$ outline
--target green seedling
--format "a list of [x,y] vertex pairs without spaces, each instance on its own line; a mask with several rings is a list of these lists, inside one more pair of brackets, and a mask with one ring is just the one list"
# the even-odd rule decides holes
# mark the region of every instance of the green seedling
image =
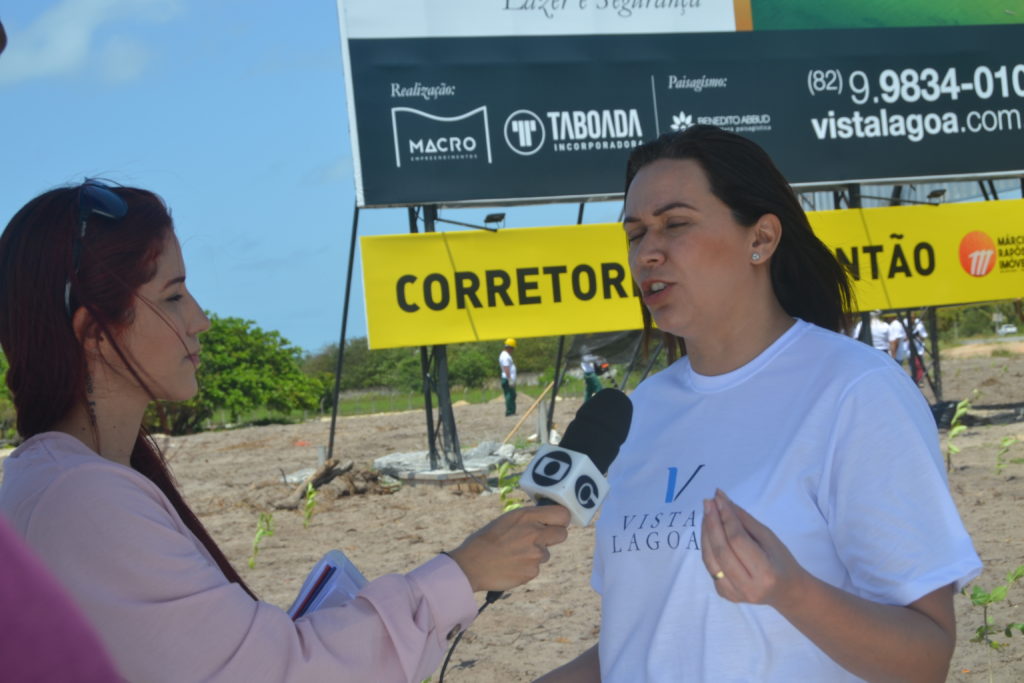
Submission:
[[972,588],[971,593],[968,595],[966,586],[961,592],[970,599],[972,604],[982,609],[982,624],[975,629],[975,635],[970,641],[988,646],[989,676],[989,682],[994,680],[991,664],[991,653],[1007,647],[1009,643],[997,641],[991,636],[1003,633],[1007,638],[1012,637],[1014,630],[1024,634],[1024,623],[1014,622],[999,624],[989,615],[989,606],[1007,600],[1007,595],[1011,587],[1024,576],[1024,565],[1020,565],[1006,575],[1005,583],[994,588],[990,591],[986,591],[976,584]]
[[961,423],[961,419],[966,415],[972,405],[969,397],[959,402],[950,423],[950,428],[947,437],[946,462],[947,472],[952,471],[952,457],[960,453],[960,448],[953,443],[953,439],[960,434],[967,430],[967,426]]
[[515,496],[518,487],[521,474],[512,471],[512,465],[508,462],[504,462],[497,468],[498,482],[498,488],[503,512],[505,512],[519,508],[524,506],[523,501]]
[[1024,463],[1024,458],[1017,458],[1006,460],[1005,456],[1013,445],[1019,442],[1017,438],[1012,436],[1008,436],[1001,439],[999,451],[996,456],[996,473],[1000,474],[1007,464],[1017,464]]
[[316,503],[317,492],[311,482],[307,482],[307,487],[305,495],[304,512],[304,528],[308,528],[312,519]]
[[272,526],[272,513],[261,512],[259,516],[257,530],[253,540],[252,549],[252,553],[248,560],[248,565],[250,569],[254,568],[261,541],[266,536],[271,536],[274,534]]
[[998,650],[1007,647],[1008,643],[996,641],[991,636],[1002,632],[1007,637],[1012,637],[1014,630],[1024,634],[1024,623],[1012,622],[998,626],[988,612],[989,605],[1006,600],[1009,589],[1024,576],[1024,565],[1020,565],[1007,574],[1005,583],[987,592],[977,585],[973,586],[972,591],[969,597],[973,605],[981,607],[983,623],[975,629],[975,636],[971,641],[988,645],[991,649]]

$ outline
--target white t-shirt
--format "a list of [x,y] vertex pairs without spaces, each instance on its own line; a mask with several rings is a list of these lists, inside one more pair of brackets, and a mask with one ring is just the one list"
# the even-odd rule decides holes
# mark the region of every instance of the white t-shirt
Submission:
[[889,324],[877,317],[872,317],[870,327],[872,338],[872,345],[874,348],[888,353],[889,347]]
[[516,367],[512,357],[508,351],[503,349],[499,356],[499,365],[501,369],[500,378],[506,378],[504,368],[508,367],[510,369],[508,377],[510,384],[515,384],[516,380]]
[[903,324],[898,318],[889,323],[888,339],[890,343],[897,340],[897,347],[895,360],[902,362],[909,354],[909,344]]
[[959,588],[980,572],[981,565],[949,494],[934,421],[917,387],[890,359],[849,338],[800,321],[749,364],[721,376],[698,376],[684,357],[634,390],[631,431],[609,473],[611,489],[597,525],[592,585],[603,596],[599,655],[604,683],[644,681],[786,682],[859,680],[842,669],[771,606],[732,603],[718,596],[700,555],[702,502],[720,488],[776,534],[805,568],[820,579],[856,595],[882,603],[905,605],[951,582]]
[[920,318],[916,318],[912,329],[912,333],[914,340],[915,350],[919,356],[923,356],[925,349],[924,340],[928,338],[928,333],[926,328]]

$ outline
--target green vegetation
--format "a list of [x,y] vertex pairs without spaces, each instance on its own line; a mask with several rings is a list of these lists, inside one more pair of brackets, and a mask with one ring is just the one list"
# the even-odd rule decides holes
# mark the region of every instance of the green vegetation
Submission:
[[519,492],[519,484],[521,473],[513,471],[513,466],[508,462],[504,462],[497,468],[497,479],[498,489],[502,505],[503,512],[505,512],[523,507],[525,503]]
[[[954,415],[951,420],[949,430],[947,435],[946,464],[947,472],[952,471],[952,457],[960,453],[960,448],[953,443],[953,439],[960,434],[967,430],[967,426],[962,424],[961,420],[967,413],[971,406],[971,402],[970,398],[966,398],[957,403]],[[972,397],[976,397],[978,393],[976,389],[972,394]]]
[[248,559],[248,565],[250,569],[254,568],[260,545],[264,537],[274,535],[272,523],[272,513],[261,512],[258,519],[257,529],[252,544],[251,556]]
[[[181,434],[231,426],[304,421],[315,415],[329,414],[334,406],[333,387],[338,348],[335,343],[315,353],[304,352],[275,331],[263,331],[251,321],[211,314],[211,329],[202,336],[202,364],[197,373],[200,391],[196,397],[183,403],[153,405],[145,418],[149,430]],[[370,350],[365,337],[346,340],[338,414],[347,415],[423,409],[420,347]],[[479,404],[499,397],[497,359],[502,344],[501,340],[447,345],[451,400]],[[938,309],[939,340],[946,347],[971,338],[994,336],[995,320],[1019,321],[1014,302],[1005,302]],[[536,395],[554,379],[559,337],[521,338],[514,357],[521,376],[519,387],[525,395]],[[12,401],[6,387],[0,387],[0,440],[15,438],[15,418]],[[566,375],[557,393],[564,397],[582,397],[586,391],[582,379]],[[648,365],[648,359],[639,358],[626,384],[627,391],[635,387]],[[652,374],[666,367],[665,353],[659,354],[651,369]],[[0,353],[0,374],[6,374],[6,361]],[[998,358],[1010,355],[1008,349],[992,352]],[[617,381],[606,377],[604,384],[612,387]],[[617,368],[620,378],[627,368],[621,364]],[[957,449],[952,445],[947,457]]]
[[997,474],[1001,474],[1007,464],[1024,464],[1024,458],[1014,458],[1007,460],[1005,457],[1012,447],[1020,441],[1014,436],[1006,436],[1001,441],[996,457],[996,465],[995,469]]
[[288,415],[297,410],[315,409],[324,390],[320,380],[304,373],[301,368],[302,352],[275,331],[265,332],[250,321],[237,318],[222,318],[210,313],[211,327],[202,337],[202,363],[197,373],[200,391],[193,399],[177,403],[165,403],[161,407],[166,419],[160,419],[160,408],[151,409],[147,421],[153,430],[165,429],[172,434],[187,434],[202,430],[218,411],[227,414],[234,423],[257,409]]
[[1002,316],[1002,320],[1019,321],[1014,302],[1009,301],[991,303],[937,308],[937,321],[940,343],[944,346],[954,345],[966,339],[995,337],[996,321],[992,318]]
[[988,646],[989,660],[989,681],[995,680],[991,665],[991,653],[1007,647],[1009,643],[996,640],[993,636],[1003,635],[1008,638],[1013,636],[1014,630],[1024,635],[1024,623],[1010,621],[1003,623],[998,623],[989,613],[990,607],[1005,602],[1011,607],[1015,604],[1008,599],[1008,592],[1024,575],[1024,565],[1019,565],[1008,573],[1003,584],[995,587],[990,591],[986,591],[975,583],[969,595],[966,586],[962,592],[965,596],[969,598],[973,606],[981,608],[981,624],[974,629],[975,635],[970,641]]
[[[200,390],[196,397],[186,402],[153,404],[144,419],[148,430],[177,435],[233,426],[300,422],[318,414],[329,414],[333,408],[332,394],[338,345],[334,344],[316,353],[304,353],[275,331],[265,331],[246,319],[223,317],[208,312],[212,326],[202,337],[202,363],[197,373]],[[368,350],[366,337],[347,340],[339,401],[339,416],[423,409],[420,347]],[[447,345],[450,390],[452,402],[486,403],[502,395],[497,383],[497,360],[502,341]],[[559,337],[521,338],[514,356],[521,376],[536,376],[536,387],[521,378],[519,386],[524,393],[540,392],[553,378]],[[9,392],[3,386],[0,390],[0,439],[15,439],[15,416]],[[585,392],[583,380],[565,375],[558,393],[564,397],[582,397]],[[632,373],[626,390],[635,388],[648,362],[641,358]],[[665,357],[661,353],[651,372],[665,368]],[[0,353],[0,376],[6,375],[6,361]]]
[[[384,387],[403,392],[422,391],[420,347],[371,350],[367,349],[367,338],[361,337],[346,341],[341,384],[341,391],[376,389]],[[447,345],[449,385],[467,388],[479,388],[498,378],[497,358],[502,348],[502,341],[483,342]],[[550,368],[556,356],[558,337],[521,339],[515,353],[515,362],[520,373],[538,373]],[[307,356],[302,363],[303,371],[312,376],[329,375],[331,387],[337,361],[338,345],[332,344],[319,352]]]
[[307,483],[303,513],[304,513],[304,520],[303,524],[304,528],[308,528],[311,523],[316,503],[316,499],[317,493],[311,481]]

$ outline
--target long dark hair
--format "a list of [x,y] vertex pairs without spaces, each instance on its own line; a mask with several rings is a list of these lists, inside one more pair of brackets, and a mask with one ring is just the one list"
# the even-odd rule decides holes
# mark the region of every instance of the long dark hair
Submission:
[[[659,159],[691,159],[700,165],[709,181],[711,193],[729,207],[738,224],[749,227],[765,214],[775,214],[782,224],[782,236],[769,265],[773,291],[786,313],[830,330],[841,331],[849,328],[849,312],[853,309],[854,295],[848,272],[814,233],[796,195],[766,152],[757,144],[745,137],[708,125],[695,125],[681,132],[667,133],[634,149],[627,162],[625,193],[641,168]],[[685,354],[683,341],[667,334],[670,348]],[[649,312],[643,307],[645,331],[650,334],[651,320]]]
[[[80,265],[76,273],[72,263],[73,235],[78,227],[79,186],[50,190],[27,203],[11,220],[0,238],[0,342],[9,364],[6,382],[14,398],[19,433],[24,439],[51,429],[76,406],[86,403],[86,355],[65,308],[65,282],[70,278],[73,304],[89,312],[84,337],[103,334],[122,363],[150,396],[154,395],[116,340],[132,321],[137,289],[155,276],[157,259],[169,234],[173,234],[173,223],[164,202],[152,192],[128,187],[110,188],[128,204],[125,217],[113,220],[94,213],[89,219],[87,236],[82,242]],[[131,467],[147,477],[166,495],[185,524],[207,549],[227,578],[254,596],[180,494],[160,449],[141,426],[130,459]]]

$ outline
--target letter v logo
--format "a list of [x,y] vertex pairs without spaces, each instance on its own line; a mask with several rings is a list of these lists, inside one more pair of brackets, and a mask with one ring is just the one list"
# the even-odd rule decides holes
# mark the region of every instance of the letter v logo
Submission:
[[705,465],[701,464],[694,471],[678,491],[675,489],[678,477],[678,468],[674,467],[667,468],[669,473],[665,499],[665,503],[671,503],[675,501],[694,479],[698,473]]

